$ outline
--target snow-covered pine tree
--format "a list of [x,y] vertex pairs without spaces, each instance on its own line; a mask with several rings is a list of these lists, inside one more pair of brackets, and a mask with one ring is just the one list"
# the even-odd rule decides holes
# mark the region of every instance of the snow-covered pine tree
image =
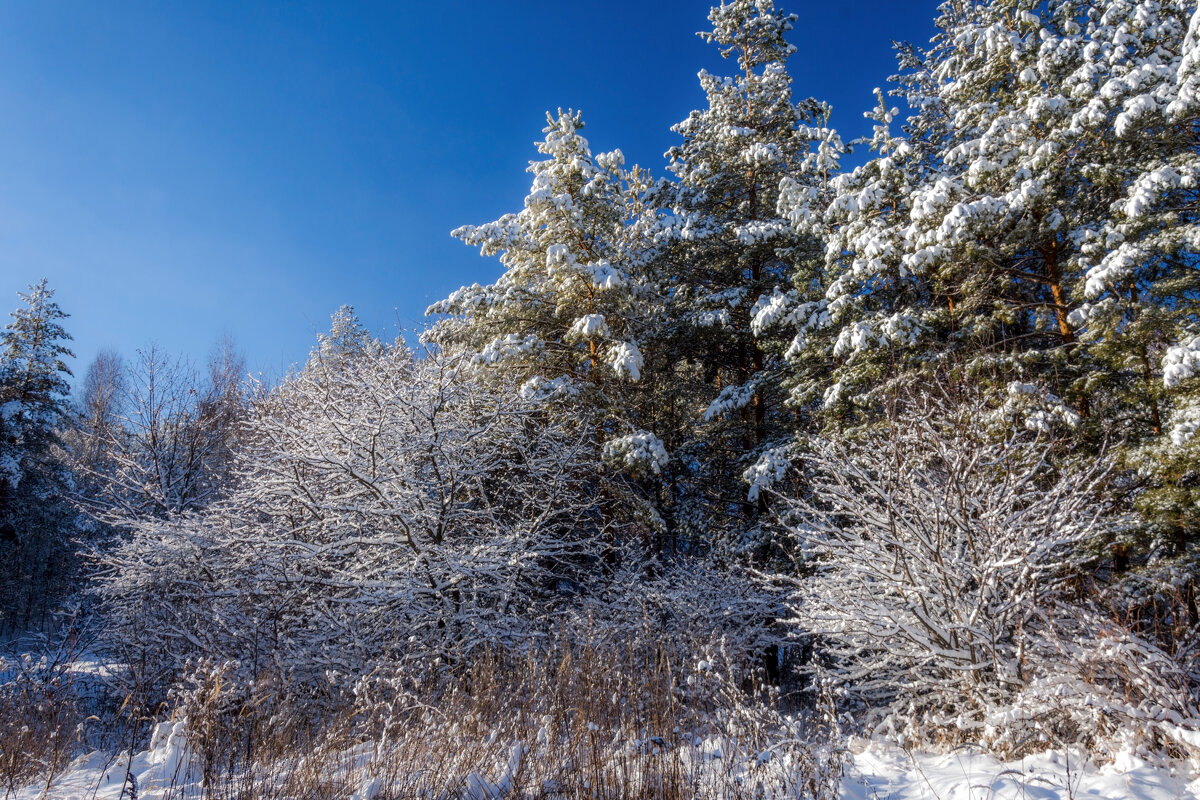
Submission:
[[[1070,291],[1079,269],[1080,233],[1092,227],[1116,189],[1093,174],[1100,139],[1076,124],[1076,114],[1088,102],[1075,91],[1075,77],[1092,64],[1079,3],[999,0],[988,3],[943,3],[932,49],[901,48],[900,92],[913,110],[901,141],[877,131],[875,159],[838,182],[838,196],[826,215],[833,232],[826,256],[832,280],[828,292],[834,324],[833,352],[838,364],[824,398],[831,411],[851,405],[870,406],[890,377],[934,369],[944,376],[959,368],[973,382],[984,381],[1009,393],[1007,408],[1029,425],[1076,424],[1091,402],[1072,314],[1079,301]],[[893,116],[891,108],[875,114],[881,125]]]
[[[644,334],[655,304],[643,280],[644,243],[634,224],[641,211],[647,176],[636,167],[626,169],[621,151],[594,154],[581,132],[584,126],[580,112],[560,110],[556,117],[548,114],[544,140],[536,146],[545,159],[531,162],[532,184],[521,211],[488,224],[463,226],[452,233],[487,256],[498,255],[505,271],[494,284],[465,286],[429,308],[428,314],[444,315],[424,337],[428,343],[445,348],[464,348],[482,378],[490,372],[505,381],[516,381],[524,398],[581,419],[596,431],[595,450],[588,459],[614,499],[621,494],[629,501],[631,484],[618,489],[599,467],[603,460],[622,483],[656,478],[668,460],[659,437],[643,428],[651,414],[645,383]],[[642,534],[657,526],[657,514],[639,500]]]
[[637,247],[629,224],[639,208],[643,175],[638,169],[626,170],[620,150],[593,155],[583,134],[581,113],[561,110],[556,117],[549,115],[538,150],[548,158],[530,163],[533,183],[522,210],[489,224],[463,226],[452,233],[487,256],[499,255],[506,272],[492,285],[464,287],[428,309],[429,314],[445,314],[426,337],[433,343],[466,346],[478,366],[498,368],[524,379],[522,391],[531,397],[591,396],[593,404],[614,405],[624,386],[641,380],[643,361],[637,338],[644,315]]
[[1102,398],[1105,416],[1115,421],[1128,443],[1128,461],[1144,478],[1137,500],[1163,550],[1182,556],[1197,525],[1200,480],[1196,470],[1200,447],[1193,434],[1200,425],[1200,324],[1196,323],[1200,288],[1197,255],[1200,244],[1200,96],[1196,95],[1200,60],[1200,19],[1189,1],[1151,2],[1140,0],[1108,0],[1088,17],[1088,70],[1081,70],[1072,88],[1087,103],[1077,114],[1076,125],[1095,141],[1091,151],[1096,178],[1122,189],[1099,222],[1082,232],[1078,294],[1086,299],[1072,317],[1095,365],[1089,388]]
[[70,371],[64,360],[73,356],[66,342],[72,339],[60,322],[68,316],[53,299],[54,291],[44,279],[19,295],[23,303],[0,334],[0,547],[4,605],[0,607],[0,620],[7,625],[30,626],[35,611],[46,612],[49,595],[66,576],[70,552],[67,539],[72,516],[63,500],[71,481],[63,460],[57,431],[67,417]]
[[[672,128],[684,141],[666,153],[675,180],[658,185],[654,196],[659,212],[657,223],[646,227],[657,248],[654,274],[667,299],[666,321],[657,334],[670,356],[677,395],[690,405],[695,416],[669,442],[684,451],[679,484],[694,512],[706,506],[716,519],[731,520],[731,529],[743,527],[757,515],[757,489],[738,479],[763,452],[790,436],[797,412],[785,408],[783,357],[795,332],[823,313],[818,241],[780,212],[780,196],[790,197],[789,216],[806,221],[805,208],[817,206],[842,151],[839,137],[828,125],[829,106],[812,99],[794,101],[786,62],[796,49],[784,38],[798,17],[778,11],[770,0],[736,0],[710,10],[711,30],[699,34],[737,64],[738,74],[728,77],[699,73],[708,104]],[[694,527],[712,529],[710,518]]]
[[[895,384],[925,375],[946,383],[989,386],[1001,416],[1030,429],[1072,429],[1075,457],[1091,458],[1106,439],[1125,439],[1130,488],[1149,519],[1182,553],[1196,508],[1194,430],[1196,307],[1195,241],[1197,127],[1191,4],[1185,2],[996,0],[988,3],[943,3],[931,49],[901,48],[900,94],[913,110],[900,138],[886,130],[895,112],[880,100],[871,161],[836,180],[837,197],[827,210],[830,330],[808,337],[820,356],[828,347],[836,362],[823,390],[829,427],[843,426],[849,412],[877,412]],[[796,389],[814,397],[822,388],[819,378]],[[1128,555],[1123,545],[1113,550],[1120,566]]]
[[[869,148],[875,155],[860,166],[832,177],[828,205],[815,214],[806,200],[786,192],[779,205],[800,232],[819,230],[825,235],[825,296],[812,307],[820,312],[800,321],[786,353],[794,376],[791,387],[791,404],[823,407],[823,424],[834,426],[848,399],[868,388],[887,384],[896,358],[883,356],[912,343],[918,326],[913,324],[912,309],[933,306],[929,287],[918,282],[901,260],[905,245],[904,236],[915,188],[928,170],[929,152],[893,132],[892,124],[898,112],[876,88],[876,108],[865,115],[874,121],[872,137],[854,143]],[[930,124],[936,120],[931,108],[926,114]]]

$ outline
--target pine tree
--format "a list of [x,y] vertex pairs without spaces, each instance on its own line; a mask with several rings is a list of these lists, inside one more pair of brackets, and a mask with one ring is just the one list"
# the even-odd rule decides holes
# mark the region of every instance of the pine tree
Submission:
[[311,358],[333,361],[351,359],[369,350],[376,349],[381,345],[362,324],[352,306],[343,304],[331,316],[331,327],[329,332],[318,334],[318,347],[311,353]]
[[784,407],[784,358],[796,325],[823,312],[818,239],[792,224],[808,220],[807,209],[818,205],[843,149],[836,133],[828,127],[829,107],[813,99],[795,102],[786,65],[795,48],[784,39],[798,17],[777,11],[770,0],[738,0],[711,9],[712,30],[699,34],[735,61],[739,73],[731,78],[699,73],[708,103],[673,128],[684,140],[666,153],[675,181],[659,185],[654,201],[661,210],[656,225],[647,227],[657,247],[654,272],[667,300],[664,325],[658,334],[667,348],[677,391],[692,407],[691,423],[671,436],[687,467],[678,477],[684,494],[707,494],[704,503],[722,520],[735,508],[732,528],[752,524],[759,512],[739,477],[766,451],[789,435],[795,412]]
[[821,409],[823,426],[836,427],[852,399],[868,400],[857,395],[886,385],[893,374],[897,351],[915,344],[916,336],[930,325],[927,309],[933,306],[930,287],[917,280],[910,265],[903,260],[906,226],[912,212],[911,203],[915,189],[929,169],[929,153],[891,130],[898,109],[889,105],[883,91],[876,89],[876,109],[865,115],[875,123],[872,137],[854,143],[868,146],[875,156],[856,168],[832,177],[828,205],[814,213],[803,199],[785,195],[781,203],[800,231],[820,231],[826,239],[824,297],[812,306],[813,312],[797,320],[796,334],[787,352],[792,373],[791,403]]
[[638,485],[659,475],[668,458],[657,435],[642,428],[652,417],[648,392],[642,382],[645,372],[644,337],[656,304],[644,280],[645,245],[635,224],[641,212],[646,176],[636,167],[626,169],[621,151],[592,154],[579,112],[549,113],[538,150],[547,158],[530,164],[533,181],[522,210],[489,224],[461,226],[452,234],[488,256],[498,255],[506,271],[493,285],[463,287],[427,311],[445,316],[425,335],[426,342],[443,348],[464,349],[482,380],[491,372],[504,382],[516,382],[524,399],[545,404],[548,411],[574,417],[596,432],[593,452],[584,467],[594,470],[614,513],[634,511],[644,539],[658,520],[644,496],[652,487]]
[[1200,326],[1197,322],[1200,282],[1195,263],[1200,245],[1200,100],[1196,92],[1200,47],[1200,20],[1189,3],[1112,0],[1089,20],[1090,50],[1096,66],[1080,85],[1088,100],[1082,126],[1101,141],[1096,172],[1121,189],[1098,224],[1083,233],[1079,292],[1087,299],[1073,315],[1096,366],[1090,386],[1106,398],[1106,416],[1118,421],[1126,440],[1126,463],[1140,474],[1137,503],[1164,551],[1183,556],[1197,523],[1200,477],[1195,467],[1200,447],[1193,435],[1200,422]]
[[1068,434],[1079,457],[1093,457],[1107,440],[1124,439],[1125,463],[1141,476],[1130,484],[1144,512],[1178,534],[1188,527],[1195,501],[1190,449],[1191,343],[1196,337],[1195,212],[1197,129],[1188,3],[1115,0],[1099,4],[1000,0],[988,3],[944,3],[938,21],[939,33],[928,51],[903,46],[898,91],[913,110],[900,137],[887,128],[895,114],[880,97],[872,160],[835,180],[836,198],[826,210],[829,329],[810,337],[808,359],[832,355],[835,362],[822,392],[820,375],[797,386],[811,397],[822,394],[830,428],[878,415],[896,383],[923,377],[954,384],[990,387],[998,421]]
[[[826,400],[832,411],[846,404],[870,407],[889,378],[916,372],[960,370],[970,381],[989,383],[1009,392],[1008,410],[1030,425],[1075,424],[1090,406],[1072,313],[1079,300],[1070,290],[1078,271],[1079,233],[1093,223],[1113,189],[1089,172],[1096,143],[1078,126],[1076,114],[1084,103],[1073,83],[1089,65],[1080,8],[1075,3],[1005,0],[984,4],[943,3],[932,49],[901,48],[900,92],[914,110],[901,140],[877,133],[873,161],[841,181],[827,218],[834,231],[827,253],[837,366]],[[891,110],[881,110],[875,118],[890,122]]]
[[645,299],[637,271],[638,254],[629,225],[638,208],[642,175],[636,168],[626,171],[621,151],[593,155],[582,133],[583,123],[579,112],[560,112],[555,118],[548,114],[544,140],[537,147],[548,159],[532,162],[533,185],[521,211],[486,225],[461,227],[452,233],[487,256],[499,255],[506,272],[493,285],[464,287],[427,311],[450,316],[439,321],[428,337],[432,342],[469,347],[478,366],[503,370],[524,380],[523,392],[531,396],[589,394],[594,405],[614,404],[624,385],[641,380],[643,361],[637,338],[643,320]]
[[67,415],[70,371],[64,359],[74,356],[65,343],[71,339],[59,321],[68,317],[53,299],[54,292],[44,279],[19,296],[25,305],[11,314],[12,319],[0,335],[0,552],[4,552],[3,599],[6,605],[1,614],[7,624],[31,625],[35,609],[45,613],[50,596],[67,576],[69,551],[67,539],[71,515],[63,500],[71,479],[62,462],[57,430]]

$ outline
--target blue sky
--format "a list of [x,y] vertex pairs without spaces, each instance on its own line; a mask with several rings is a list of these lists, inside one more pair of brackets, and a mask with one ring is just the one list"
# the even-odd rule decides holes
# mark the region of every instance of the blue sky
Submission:
[[[716,51],[693,34],[705,28],[708,3],[667,1],[430,3],[48,2],[0,4],[0,310],[16,307],[16,292],[45,275],[55,288],[75,339],[78,375],[102,346],[130,354],[150,342],[200,361],[220,333],[233,335],[254,369],[275,375],[303,357],[338,305],[352,303],[367,326],[384,335],[421,326],[425,307],[464,283],[493,281],[501,268],[448,236],[457,225],[484,222],[520,208],[546,109],[582,108],[594,150],[621,148],[629,159],[664,175],[662,153],[677,140],[668,128],[704,103],[695,73],[727,70]],[[790,39],[800,49],[790,62],[797,92],[832,102],[835,123],[849,139],[870,130],[860,114],[872,105],[871,90],[894,71],[891,40],[927,41],[933,32],[934,0],[785,3],[802,18]]]

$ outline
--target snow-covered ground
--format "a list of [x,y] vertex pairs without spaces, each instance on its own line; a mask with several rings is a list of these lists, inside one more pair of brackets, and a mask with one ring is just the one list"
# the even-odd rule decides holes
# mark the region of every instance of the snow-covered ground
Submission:
[[[48,785],[44,783],[30,786],[17,795],[17,800],[32,800],[39,798],[58,800],[119,800],[122,796],[132,796],[147,800],[161,800],[172,787],[199,783],[199,771],[193,768],[186,743],[186,722],[163,722],[155,727],[149,748],[132,757],[94,752],[81,756]],[[200,792],[187,792],[189,796]],[[130,795],[131,783],[134,792]]]
[[1130,798],[1136,800],[1173,800],[1181,798],[1200,798],[1200,764],[1154,765],[1124,753],[1110,762],[1096,767],[1081,753],[1049,751],[1012,762],[1002,762],[968,747],[948,754],[908,753],[897,748],[872,745],[854,754],[853,766],[843,783],[843,797],[847,800],[925,800],[1077,800],[1083,798]]
[[[852,742],[853,759],[842,782],[842,797],[849,800],[1075,800],[1083,798],[1130,798],[1134,800],[1183,800],[1200,797],[1200,764],[1151,764],[1125,753],[1098,767],[1080,754],[1051,751],[1006,763],[967,747],[947,754],[911,753],[892,746],[858,740]],[[187,753],[185,723],[161,723],[154,732],[150,748],[130,760],[94,752],[79,758],[49,786],[30,786],[17,795],[18,800],[35,800],[42,797],[60,800],[120,800],[131,779],[136,782],[137,796],[143,800],[201,796],[198,771]],[[467,795],[481,799],[503,796],[506,776],[498,774],[494,783],[474,774],[463,779]],[[365,769],[352,800],[369,800],[386,787]]]

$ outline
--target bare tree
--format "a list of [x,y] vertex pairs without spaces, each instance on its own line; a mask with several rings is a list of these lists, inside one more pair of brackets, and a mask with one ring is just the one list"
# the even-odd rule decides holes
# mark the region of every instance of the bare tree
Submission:
[[126,393],[126,366],[123,358],[114,350],[106,349],[100,351],[89,365],[84,376],[77,410],[78,416],[77,430],[73,432],[71,446],[75,470],[85,478],[111,469],[109,444],[116,435],[121,424],[122,406]]
[[462,377],[462,359],[431,354],[419,360],[399,344],[365,348],[352,356],[326,360],[319,348],[307,365],[253,405],[238,463],[239,482],[226,498],[199,512],[135,521],[130,540],[105,560],[108,576],[101,590],[116,634],[174,664],[199,654],[236,658],[250,669],[270,661],[295,676],[319,680],[326,669],[351,674],[387,656],[456,656],[478,645],[514,644],[545,632],[563,580],[582,582],[595,565],[603,517],[579,463],[591,432],[527,406],[514,388],[481,387]]
[[1057,730],[1096,732],[1106,716],[1154,718],[1154,708],[1170,708],[1178,721],[1195,714],[1195,698],[1189,698],[1185,672],[1163,653],[1088,604],[1087,583],[1095,572],[1083,564],[1096,552],[1089,548],[1131,524],[1106,503],[1103,460],[1077,471],[1053,465],[1045,433],[1003,428],[1002,415],[977,402],[957,405],[930,395],[905,403],[887,428],[839,443],[811,438],[798,460],[809,492],[787,501],[787,526],[794,540],[797,564],[791,576],[793,625],[818,647],[814,667],[883,714],[885,723],[910,735],[940,734],[1014,740]]
[[107,354],[94,365],[95,386],[85,385],[85,422],[82,435],[80,468],[92,489],[82,500],[98,517],[123,524],[142,517],[167,518],[203,507],[220,496],[232,465],[232,453],[246,407],[241,377],[245,363],[227,336],[220,341],[210,357],[207,381],[185,360],[173,358],[154,345],[139,351],[130,368],[118,372],[119,358]]
[[229,334],[223,334],[217,340],[209,354],[207,366],[208,380],[197,402],[196,415],[199,426],[208,432],[212,442],[205,469],[213,486],[220,490],[228,482],[233,465],[235,449],[248,413],[246,360]]

